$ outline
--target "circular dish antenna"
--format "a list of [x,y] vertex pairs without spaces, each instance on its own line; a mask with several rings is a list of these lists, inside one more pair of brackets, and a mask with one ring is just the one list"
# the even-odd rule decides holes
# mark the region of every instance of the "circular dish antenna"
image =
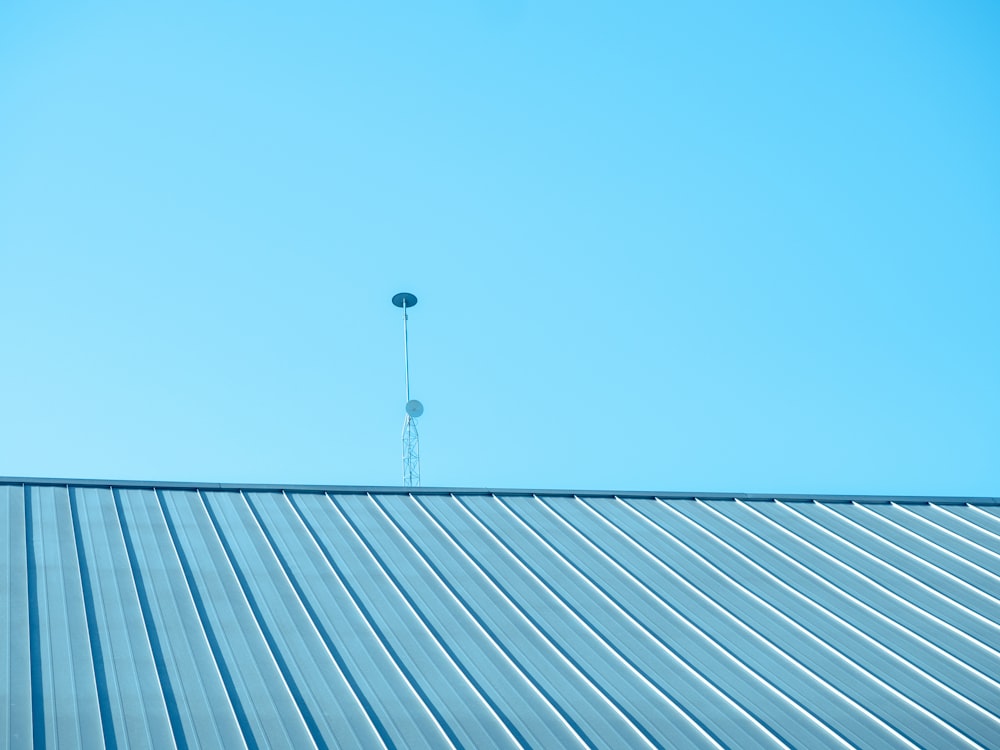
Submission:
[[412,418],[418,418],[423,414],[424,410],[422,403],[419,400],[413,399],[407,402],[405,408],[406,413]]
[[402,292],[392,296],[392,303],[396,306],[402,308],[410,308],[416,305],[418,300],[416,296],[410,293]]

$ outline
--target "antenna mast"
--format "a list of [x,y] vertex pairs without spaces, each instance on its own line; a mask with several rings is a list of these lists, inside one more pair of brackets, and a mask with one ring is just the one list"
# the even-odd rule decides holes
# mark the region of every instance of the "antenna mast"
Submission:
[[417,304],[417,297],[410,293],[402,292],[392,297],[392,303],[403,310],[404,354],[405,388],[406,401],[402,437],[402,470],[404,486],[420,486],[419,437],[415,420],[423,414],[423,406],[420,401],[410,398],[408,350],[407,310]]

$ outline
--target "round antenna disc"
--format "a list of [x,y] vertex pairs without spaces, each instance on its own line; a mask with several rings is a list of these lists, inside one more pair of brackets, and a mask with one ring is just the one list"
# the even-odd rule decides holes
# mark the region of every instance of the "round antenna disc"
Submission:
[[402,292],[392,296],[392,302],[395,306],[403,308],[410,308],[416,305],[418,300],[416,296],[410,293]]
[[405,410],[408,415],[413,418],[418,418],[423,414],[424,410],[422,403],[419,400],[413,399],[406,403]]

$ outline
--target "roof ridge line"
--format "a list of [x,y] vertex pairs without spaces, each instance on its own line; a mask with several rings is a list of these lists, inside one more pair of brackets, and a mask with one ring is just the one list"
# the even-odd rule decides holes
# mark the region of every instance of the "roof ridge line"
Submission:
[[49,486],[103,487],[218,490],[294,491],[357,494],[371,493],[376,494],[464,495],[622,497],[670,500],[729,500],[880,504],[945,504],[1000,505],[1000,497],[961,497],[937,496],[757,493],[620,491],[547,489],[422,487],[349,485],[200,482],[21,477],[0,477],[0,485],[9,484]]

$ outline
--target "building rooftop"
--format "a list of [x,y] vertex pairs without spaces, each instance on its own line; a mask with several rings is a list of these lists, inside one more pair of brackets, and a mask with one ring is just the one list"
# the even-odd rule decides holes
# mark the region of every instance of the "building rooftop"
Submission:
[[1000,499],[829,497],[663,493],[286,486],[0,478],[0,569],[2,573],[0,678],[7,696],[0,704],[0,745],[67,747],[725,747],[823,746],[996,747],[1000,740]]

